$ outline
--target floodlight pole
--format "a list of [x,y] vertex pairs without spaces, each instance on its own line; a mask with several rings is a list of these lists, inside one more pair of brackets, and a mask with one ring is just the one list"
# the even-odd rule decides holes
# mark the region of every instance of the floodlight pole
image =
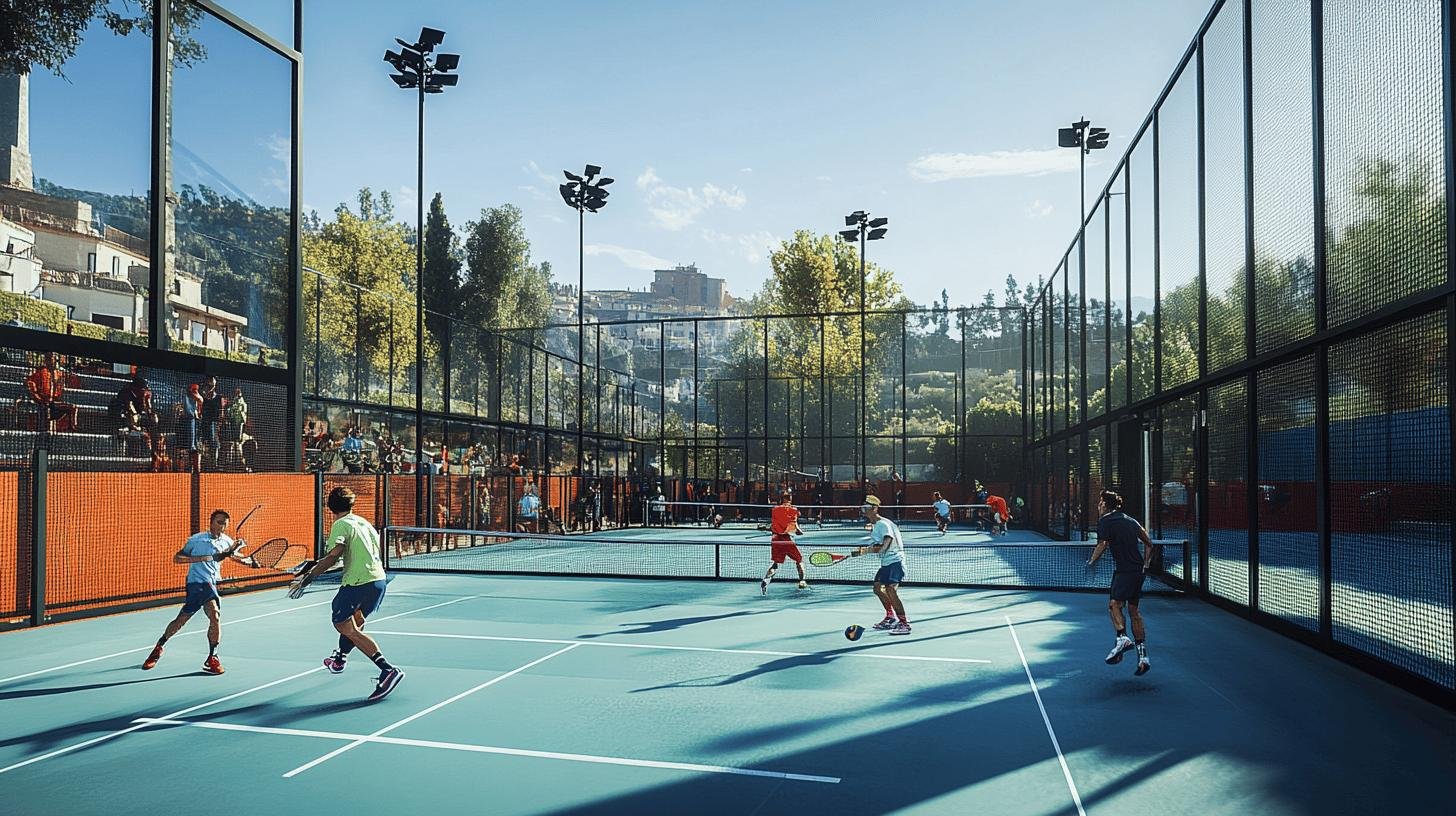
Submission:
[[863,220],[859,226],[860,262],[860,319],[859,323],[860,347],[859,373],[860,407],[860,453],[859,460],[861,483],[868,479],[867,444],[866,440],[868,403],[866,369],[866,359],[867,345],[866,338],[867,286],[865,277],[866,261],[866,243],[867,227]]
[[424,411],[423,407],[425,359],[423,345],[424,328],[423,283],[424,251],[424,192],[423,188],[425,89],[426,82],[422,71],[417,92],[418,105],[417,176],[416,289],[416,380],[415,385],[416,401],[415,424],[416,448],[415,454],[416,522],[417,526],[426,526],[430,517],[426,509],[425,482],[422,471],[423,459]]
[[577,411],[577,472],[579,476],[585,476],[583,455],[584,441],[584,371],[585,367],[584,350],[584,214],[585,210],[584,203],[579,202],[576,208],[579,216],[579,274],[578,297],[578,384]]

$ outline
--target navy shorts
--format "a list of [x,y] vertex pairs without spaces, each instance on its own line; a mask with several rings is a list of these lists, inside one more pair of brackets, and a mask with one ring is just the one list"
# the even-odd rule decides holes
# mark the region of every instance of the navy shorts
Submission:
[[1111,600],[1130,603],[1136,605],[1140,599],[1144,576],[1140,571],[1136,573],[1114,573],[1110,589],[1110,596]]
[[185,598],[182,610],[183,614],[193,614],[202,609],[209,600],[216,600],[220,603],[220,596],[215,584],[206,582],[188,582],[185,588]]
[[897,585],[904,581],[905,573],[903,561],[897,561],[892,563],[881,566],[877,572],[874,579],[875,583],[883,585]]
[[366,618],[379,608],[384,598],[387,586],[387,581],[381,580],[365,584],[352,586],[341,586],[332,602],[332,622],[338,625],[350,619],[356,611],[361,612]]

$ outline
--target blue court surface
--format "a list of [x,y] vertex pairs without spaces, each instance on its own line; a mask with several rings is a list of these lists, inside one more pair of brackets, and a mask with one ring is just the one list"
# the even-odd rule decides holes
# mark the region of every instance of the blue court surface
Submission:
[[914,632],[901,638],[870,630],[855,644],[841,634],[848,624],[870,625],[882,614],[867,586],[818,584],[802,591],[781,579],[762,597],[756,581],[637,580],[407,573],[395,576],[384,606],[366,627],[407,675],[392,697],[366,704],[376,670],[356,653],[343,675],[331,676],[320,665],[336,641],[327,616],[334,587],[319,583],[297,602],[278,590],[225,598],[221,677],[199,671],[206,649],[200,615],[173,641],[155,671],[138,666],[175,608],[160,609],[0,634],[0,811],[18,814],[108,814],[136,812],[786,814],[1296,814],[1456,812],[1456,719],[1451,714],[1280,636],[1195,600],[1161,595],[1144,599],[1153,671],[1137,679],[1131,658],[1114,667],[1102,663],[1112,639],[1101,594],[904,586]]

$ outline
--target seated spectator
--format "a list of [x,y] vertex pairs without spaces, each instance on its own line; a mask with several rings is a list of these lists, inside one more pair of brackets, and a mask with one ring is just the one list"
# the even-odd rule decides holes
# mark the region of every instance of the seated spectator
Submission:
[[352,474],[362,473],[364,469],[364,450],[362,433],[360,427],[354,426],[348,433],[342,442],[341,457],[344,465],[348,472]]
[[54,352],[45,354],[44,363],[25,379],[25,386],[31,399],[36,405],[39,421],[36,429],[43,432],[50,430],[51,423],[55,423],[55,430],[59,432],[72,431],[76,428],[78,407],[63,400],[66,385],[64,373],[60,367]]

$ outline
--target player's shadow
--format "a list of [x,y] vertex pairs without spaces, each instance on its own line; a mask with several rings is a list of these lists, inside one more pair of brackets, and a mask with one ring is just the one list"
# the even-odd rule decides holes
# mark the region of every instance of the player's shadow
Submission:
[[[752,669],[730,675],[716,675],[637,689],[633,689],[631,693],[640,693],[687,687],[727,686],[788,669],[823,666],[841,657],[880,648],[877,644],[865,644],[817,653],[789,656],[766,662]],[[914,638],[913,642],[924,642],[940,639],[958,637],[966,633],[963,629],[942,634]],[[702,682],[714,678],[722,678],[711,682]]]
[[138,679],[78,685],[20,689],[0,692],[0,701],[15,699],[22,699],[110,688],[147,683],[176,678],[207,676],[206,672],[199,670],[197,671],[163,675],[154,675]]
[[645,622],[625,623],[620,626],[637,627],[610,632],[581,634],[577,637],[588,639],[618,635],[632,635],[671,631],[696,624],[753,615],[766,614],[762,611],[741,610],[736,612],[717,615],[688,617]]

